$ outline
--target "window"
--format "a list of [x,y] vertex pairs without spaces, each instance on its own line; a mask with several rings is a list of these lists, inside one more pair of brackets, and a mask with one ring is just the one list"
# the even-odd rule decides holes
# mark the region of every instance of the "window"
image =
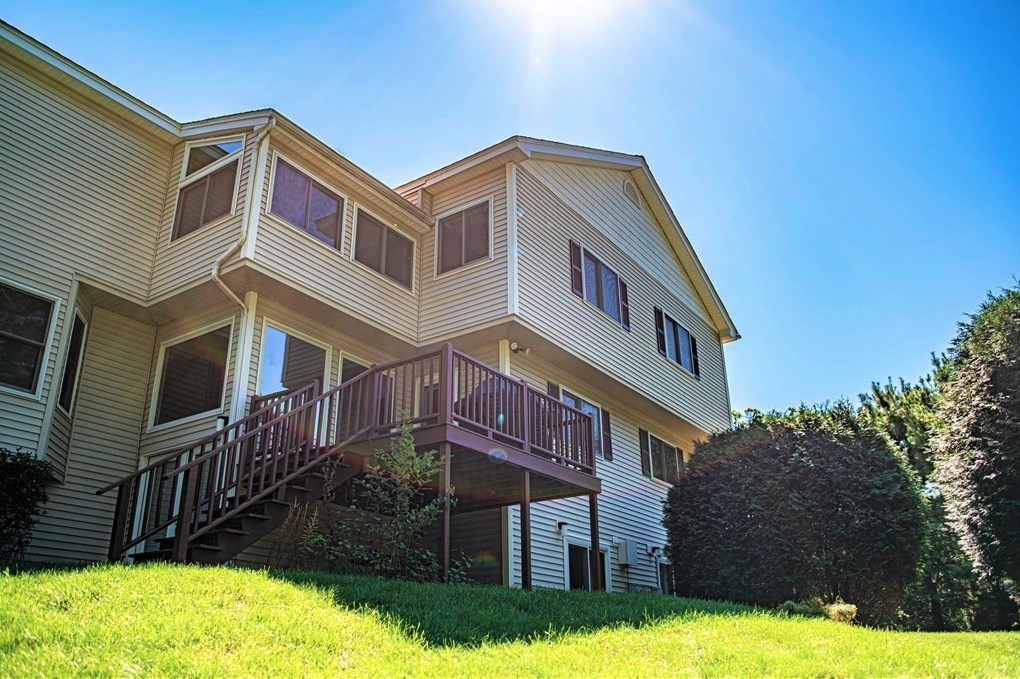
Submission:
[[695,376],[700,380],[700,368],[698,356],[696,339],[687,329],[680,325],[660,309],[656,308],[655,315],[658,349],[660,353],[676,363]]
[[[568,544],[568,582],[570,590],[591,590],[590,548],[578,545]],[[606,551],[599,550],[599,567],[603,574],[602,590],[606,590]]]
[[588,250],[583,248],[576,242],[570,240],[571,270],[571,281],[573,292],[601,310],[627,330],[630,330],[629,298],[626,283],[609,267]]
[[639,430],[640,445],[642,460],[642,471],[644,475],[669,483],[676,483],[683,469],[683,459],[682,452],[676,447],[667,443],[644,430]]
[[637,207],[641,208],[641,200],[634,184],[629,180],[625,180],[623,186],[623,192],[628,199]]
[[172,239],[182,238],[215,221],[232,213],[236,202],[236,188],[242,143],[239,139],[224,141],[186,147],[183,173],[178,198],[176,215]]
[[490,236],[490,200],[483,202],[442,218],[438,221],[438,237],[439,241],[437,263],[437,273],[442,274],[476,261],[489,258]]
[[658,567],[659,586],[661,593],[668,595],[675,595],[675,588],[672,565],[668,563],[659,562]]
[[356,230],[354,259],[375,271],[391,279],[406,288],[411,289],[413,278],[414,242],[359,207],[356,218]]
[[221,409],[224,395],[226,368],[230,340],[231,328],[227,326],[163,347],[162,367],[158,390],[157,408],[154,418],[154,424],[158,425]]
[[34,394],[37,392],[46,354],[54,305],[52,301],[4,284],[0,284],[0,384],[17,390]]
[[573,394],[566,390],[562,390],[561,401],[566,404],[575,408],[587,414],[592,418],[594,435],[594,448],[596,455],[602,456],[603,452],[601,426],[602,418],[601,409],[597,406]]
[[86,324],[79,314],[75,313],[70,339],[67,350],[58,403],[63,410],[70,414],[73,408],[84,350]]
[[274,176],[270,212],[314,237],[330,247],[340,249],[342,217],[345,203],[344,199],[331,191],[281,158],[277,158]]
[[265,395],[298,389],[305,386],[314,380],[324,381],[327,361],[327,350],[267,323],[263,332],[261,362],[258,386],[259,394]]

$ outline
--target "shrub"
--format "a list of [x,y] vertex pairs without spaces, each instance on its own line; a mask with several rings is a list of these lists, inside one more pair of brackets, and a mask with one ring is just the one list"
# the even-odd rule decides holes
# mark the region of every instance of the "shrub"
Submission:
[[963,549],[973,559],[978,570],[988,577],[1006,576],[1020,583],[1020,417],[1020,287],[990,296],[975,315],[962,325],[950,348],[945,374],[941,376],[938,414],[942,422],[933,439],[936,464],[935,480],[944,494],[949,519],[961,536]]
[[848,604],[839,599],[835,603],[827,604],[820,599],[815,598],[801,601],[786,601],[776,607],[776,610],[793,615],[798,615],[806,617],[825,617],[834,621],[850,624],[854,622],[857,612],[857,607],[852,604]]
[[[429,488],[446,461],[434,451],[416,451],[411,426],[405,424],[389,449],[377,450],[364,476],[353,481],[351,511],[332,513],[332,520],[325,520],[321,512],[313,512],[309,517],[303,534],[305,562],[325,562],[328,568],[344,572],[364,573],[416,581],[437,581],[442,579],[442,566],[436,552],[422,546],[425,533],[441,517],[445,502],[455,503],[452,487],[449,498],[431,495]],[[452,562],[450,576],[453,581],[463,580],[471,562],[459,556]]]
[[52,468],[48,462],[37,459],[32,453],[19,449],[13,451],[0,447],[0,562],[17,560],[21,558],[28,543],[30,532],[37,519],[43,512],[41,505],[47,501],[45,488],[52,478]]
[[715,434],[696,448],[692,460],[703,459],[669,491],[663,516],[678,592],[688,596],[731,600],[773,607],[784,601],[817,598],[832,602],[840,598],[856,603],[861,621],[872,625],[888,622],[897,609],[905,587],[913,580],[924,526],[916,480],[882,435],[860,420],[847,403],[832,407],[795,409],[783,414],[752,414],[736,430]]

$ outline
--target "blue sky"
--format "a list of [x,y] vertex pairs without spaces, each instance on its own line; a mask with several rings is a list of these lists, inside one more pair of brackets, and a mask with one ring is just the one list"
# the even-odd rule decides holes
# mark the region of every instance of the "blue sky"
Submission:
[[945,349],[959,322],[990,290],[1013,284],[1020,265],[1020,4],[983,2],[735,2],[601,1],[285,3],[104,3],[91,6],[6,0],[2,18],[177,119],[189,120],[271,105],[389,184],[399,183],[517,133],[645,155],[743,335],[726,349],[733,406],[768,408],[855,396],[875,380],[927,373],[931,352]]

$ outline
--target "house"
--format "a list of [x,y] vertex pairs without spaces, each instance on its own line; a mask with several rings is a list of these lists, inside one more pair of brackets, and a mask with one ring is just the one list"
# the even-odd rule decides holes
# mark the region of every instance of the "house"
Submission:
[[[455,485],[458,505],[447,509],[436,534],[446,563],[452,548],[476,556],[475,578],[512,586],[605,587],[614,591],[669,589],[660,504],[696,440],[730,425],[724,346],[739,334],[643,157],[515,136],[393,190],[272,109],[180,124],[5,23],[0,40],[0,445],[34,450],[54,466],[48,502],[25,557],[36,560],[137,560],[158,557],[214,563],[262,563],[291,503],[348,483],[401,422],[411,419],[417,443],[450,455],[436,491]],[[323,474],[326,460],[340,460],[340,472]]]

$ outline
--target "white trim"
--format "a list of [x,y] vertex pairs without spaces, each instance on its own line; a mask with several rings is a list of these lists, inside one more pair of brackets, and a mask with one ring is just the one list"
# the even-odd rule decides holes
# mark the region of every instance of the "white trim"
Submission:
[[[353,264],[387,281],[392,285],[405,293],[416,295],[417,290],[418,266],[418,244],[416,236],[410,236],[395,224],[388,221],[355,201],[352,222],[352,235],[349,259]],[[389,276],[362,263],[356,259],[356,252],[358,213],[363,210],[385,226],[394,230],[412,242],[412,264],[411,268],[412,278],[410,289]]]
[[518,272],[519,266],[518,257],[519,253],[518,232],[517,170],[517,164],[512,162],[506,165],[507,177],[507,261],[508,270],[507,275],[508,291],[507,314],[518,314],[519,306]]
[[250,378],[251,364],[251,355],[254,339],[254,333],[258,300],[258,293],[254,291],[245,292],[244,307],[241,316],[240,329],[241,333],[238,342],[238,347],[231,398],[230,421],[239,421],[244,415]]
[[56,407],[69,418],[73,418],[83,366],[90,325],[79,305],[75,302],[71,322],[70,331],[67,335],[67,350],[72,337],[75,318],[81,319],[84,326],[81,348],[79,348],[78,367],[71,390],[70,409],[64,409],[60,401],[64,373],[67,367],[67,356],[65,352],[59,383],[61,388],[57,390]]
[[[348,195],[331,184],[321,179],[319,175],[310,171],[299,163],[292,160],[290,156],[273,149],[269,181],[269,187],[263,214],[277,222],[297,230],[322,247],[337,253],[342,257],[344,248],[344,239],[346,231],[346,215],[348,206],[352,204]],[[305,226],[295,224],[283,217],[272,212],[272,204],[278,163],[281,159],[307,177],[313,184],[317,183],[342,199],[343,205],[340,211],[340,217],[336,247],[331,247],[307,231]]]
[[[670,359],[668,355],[668,346],[666,356],[656,350],[656,354],[678,369],[688,377],[697,383],[701,383],[701,378],[691,370],[689,370],[678,360]],[[694,336],[690,329],[685,325],[681,324],[676,318],[670,315],[665,309],[658,307],[663,316],[663,334],[666,335],[666,326],[665,324],[667,319],[676,326],[684,329],[688,334],[689,339]],[[689,343],[689,348],[692,358],[692,368],[693,366],[693,347]]]
[[675,440],[668,437],[663,437],[649,429],[644,429],[649,437],[649,469],[651,473],[647,475],[642,474],[642,477],[666,489],[672,488],[673,484],[654,476],[654,470],[651,455],[651,438],[653,437],[665,444],[675,448],[680,458],[680,463],[686,463],[688,457],[685,453],[681,445],[675,442]]
[[[251,177],[246,198],[248,202],[246,218],[248,223],[247,236],[241,256],[242,259],[251,259],[255,257],[260,219],[264,212],[262,202],[263,193],[266,188],[266,167],[270,159],[270,134],[267,133],[259,143],[255,154],[256,158],[252,162],[257,164],[253,170],[249,170]],[[265,211],[268,212],[268,201],[265,206]]]
[[[221,319],[189,332],[160,342],[147,421],[146,434],[161,431],[206,418],[215,414],[222,414],[225,408],[227,391],[230,384],[229,377],[229,369],[233,353],[233,338],[236,315]],[[159,403],[166,349],[172,346],[220,329],[224,327],[229,327],[229,332],[227,350],[227,356],[225,361],[223,385],[219,407],[178,419],[159,424],[154,424]]]
[[[574,537],[570,533],[568,525],[561,531],[562,541],[563,563],[563,589],[570,592],[570,569],[569,550],[571,546],[584,549],[586,553],[585,560],[586,570],[588,571],[589,591],[593,591],[590,565],[591,541],[586,542],[580,537]],[[603,569],[603,583],[604,591],[612,592],[611,569],[611,545],[604,547],[600,541],[598,548],[600,554],[605,553],[605,563]]]
[[[227,221],[236,215],[240,183],[246,147],[246,134],[191,141],[186,142],[183,151],[181,171],[176,190],[174,208],[168,240],[167,249],[186,241],[197,234]],[[183,236],[175,237],[176,231],[181,192],[186,188],[237,160],[237,164],[230,212],[207,223],[201,225],[193,231]],[[185,177],[187,163],[191,150],[195,147],[212,145],[232,141],[240,141],[241,145],[239,149],[219,159],[189,176]]]
[[[39,298],[52,304],[45,337],[40,355],[40,363],[33,391],[27,391],[0,383],[0,393],[9,394],[36,401],[42,401],[43,386],[47,383],[46,379],[54,338],[56,326],[60,313],[63,298],[13,280],[4,276],[0,276],[0,284],[8,286],[35,297]],[[54,371],[58,366],[54,364]]]
[[[438,280],[462,273],[494,261],[494,193],[485,197],[478,199],[454,209],[448,210],[434,218],[434,253],[433,280]],[[470,261],[443,273],[439,273],[440,259],[440,222],[446,218],[466,211],[484,203],[488,203],[488,229],[487,256]]]
[[261,330],[258,372],[256,383],[256,393],[260,392],[259,387],[264,368],[265,349],[267,330],[270,326],[279,331],[325,350],[324,369],[321,384],[321,391],[326,391],[330,385],[330,378],[332,371],[332,358],[333,346],[328,343],[296,330],[285,324],[273,320],[268,316],[263,316]]
[[500,339],[498,345],[498,370],[506,375],[510,376],[511,372],[511,352],[509,339]]

